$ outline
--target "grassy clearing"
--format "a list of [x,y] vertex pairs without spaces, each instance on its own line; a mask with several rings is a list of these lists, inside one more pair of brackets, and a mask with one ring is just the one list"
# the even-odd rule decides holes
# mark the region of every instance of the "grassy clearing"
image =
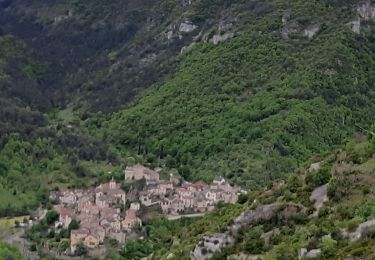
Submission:
[[24,218],[29,218],[29,216],[25,215],[27,216],[12,217],[0,218],[0,239],[4,239],[7,236],[13,233],[15,226],[15,221],[23,222]]

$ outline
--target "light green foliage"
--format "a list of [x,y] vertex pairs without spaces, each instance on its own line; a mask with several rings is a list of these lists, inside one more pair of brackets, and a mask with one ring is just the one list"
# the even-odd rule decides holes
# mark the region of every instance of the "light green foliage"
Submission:
[[[374,92],[370,91],[374,78],[366,72],[375,66],[371,45],[365,35],[354,35],[344,24],[342,15],[351,17],[350,12],[343,13],[338,9],[326,7],[322,0],[308,4],[311,10],[306,7],[306,2],[287,3],[283,1],[275,1],[273,11],[251,23],[248,27],[255,30],[275,16],[280,27],[280,11],[276,11],[279,6],[288,7],[301,24],[307,25],[321,19],[328,19],[317,36],[311,41],[301,37],[288,42],[273,34],[260,34],[246,31],[236,37],[218,45],[199,43],[180,57],[178,69],[175,75],[161,86],[149,92],[134,106],[119,113],[115,113],[109,122],[104,123],[103,135],[110,141],[129,147],[141,154],[147,153],[158,154],[163,145],[168,166],[175,166],[192,179],[210,180],[215,174],[221,174],[248,187],[260,187],[290,171],[316,153],[327,151],[357,130],[356,124],[369,125],[369,119],[375,110],[372,100]],[[324,178],[320,180],[316,179],[316,184],[328,180]],[[186,172],[184,166],[191,168],[191,173]],[[181,159],[188,154],[188,160]]]
[[14,248],[8,245],[3,242],[0,241],[0,259],[9,260],[20,260],[24,259],[20,253]]

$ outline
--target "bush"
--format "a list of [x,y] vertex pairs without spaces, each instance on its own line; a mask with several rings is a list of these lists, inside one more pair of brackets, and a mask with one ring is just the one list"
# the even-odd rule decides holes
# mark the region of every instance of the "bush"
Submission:
[[311,186],[313,188],[315,188],[325,184],[328,183],[331,178],[330,170],[331,169],[326,166],[327,167],[323,167],[316,172],[311,173],[310,172],[306,178],[306,180],[307,184]]
[[48,211],[46,215],[46,221],[48,225],[50,225],[54,223],[59,217],[59,215],[56,211],[52,210],[50,211]]
[[29,250],[33,252],[37,251],[37,247],[36,244],[31,244],[29,248]]

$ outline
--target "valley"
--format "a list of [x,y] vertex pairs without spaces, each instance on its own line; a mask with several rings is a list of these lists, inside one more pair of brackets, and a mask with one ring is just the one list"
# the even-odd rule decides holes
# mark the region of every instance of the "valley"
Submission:
[[[25,229],[29,250],[39,259],[69,258],[71,235],[75,236],[78,258],[94,258],[88,253],[95,251],[104,259],[285,259],[372,259],[374,250],[373,237],[374,203],[373,174],[375,94],[375,3],[369,0],[319,0],[315,1],[257,0],[178,0],[114,0],[110,1],[54,0],[0,0],[0,218],[9,220],[32,216],[40,207],[49,211],[49,216]],[[73,216],[80,216],[76,224],[88,224],[81,218],[82,208],[76,199],[87,194],[88,212],[100,223],[101,208],[107,204],[123,202],[107,212],[118,213],[117,233],[134,233],[130,240],[100,236],[98,249],[94,234],[78,232],[66,223]],[[0,258],[21,260],[17,251],[0,242]],[[96,196],[96,191],[115,185],[113,191],[121,197]],[[15,230],[9,221],[4,229],[4,236]],[[86,235],[92,235],[84,246]],[[96,249],[88,250],[92,242]]]

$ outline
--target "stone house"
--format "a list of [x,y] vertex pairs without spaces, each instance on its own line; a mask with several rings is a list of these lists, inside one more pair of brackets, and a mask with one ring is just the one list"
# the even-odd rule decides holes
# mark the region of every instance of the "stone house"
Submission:
[[137,217],[137,214],[138,210],[136,209],[131,209],[130,207],[130,209],[126,211],[126,215],[125,219],[121,222],[121,227],[122,225],[123,230],[128,231],[129,231],[136,225],[141,225],[142,223],[141,219]]
[[198,199],[196,203],[196,208],[198,212],[204,212],[210,209],[208,208],[211,208],[211,203],[205,199]]
[[140,203],[136,202],[134,202],[130,204],[130,208],[129,209],[138,211],[139,209],[140,211]]
[[81,197],[80,197],[77,202],[77,210],[80,211],[85,207],[92,204],[92,199],[93,201],[92,197],[86,195]]
[[97,205],[102,207],[112,205],[118,204],[122,204],[125,205],[126,201],[126,196],[125,192],[121,189],[119,184],[117,184],[113,179],[108,183],[102,184],[98,186],[95,190],[95,201]]
[[179,197],[180,195],[180,197],[184,196],[189,197],[187,196],[192,196],[192,191],[188,189],[184,188],[176,188],[176,190],[175,190]]
[[58,223],[55,223],[55,226],[59,226],[60,225],[65,228],[69,228],[68,227],[72,220],[74,216],[74,211],[72,208],[62,207],[54,207],[54,208],[59,215],[59,218]]
[[143,179],[143,178],[147,180],[159,181],[159,173],[143,166],[144,165],[136,164],[138,165],[131,166],[127,166],[124,172],[124,176],[126,181],[134,181]]
[[81,210],[81,212],[87,214],[91,215],[98,216],[100,211],[98,206],[96,205],[94,205],[90,203],[90,204],[84,206]]
[[94,234],[98,237],[100,242],[102,242],[104,241],[105,233],[105,229],[101,226],[98,218],[93,218],[93,217],[89,219],[86,219],[86,221],[80,223],[80,228],[84,228],[90,231],[90,234]]
[[83,244],[88,248],[94,248],[98,247],[100,243],[99,238],[99,237],[93,234],[91,234],[87,235],[84,239]]
[[118,210],[114,208],[105,207],[100,209],[100,218],[115,219],[119,219],[119,212]]
[[66,205],[70,206],[76,203],[77,199],[75,193],[73,191],[65,190],[60,193],[60,198],[59,198],[61,202],[62,203]]
[[121,232],[117,232],[112,230],[110,231],[109,231],[107,235],[108,235],[109,238],[117,240],[120,243],[124,243],[126,239],[126,237],[125,233],[120,231]]
[[152,205],[151,194],[147,191],[143,191],[139,193],[139,198],[141,203],[146,206],[150,206]]
[[195,207],[196,203],[196,199],[192,196],[182,196],[179,198],[183,201],[185,209],[186,208],[191,208]]
[[215,176],[214,181],[213,179],[213,184],[218,185],[223,185],[226,181],[224,177],[220,176]]
[[74,254],[78,244],[84,241],[84,240],[90,233],[88,229],[84,228],[81,228],[77,230],[72,230],[71,232],[70,239],[71,245],[70,243],[71,248],[71,252]]
[[161,202],[160,204],[163,212],[168,213],[170,208],[171,208],[172,202],[175,199],[173,198],[164,198]]
[[217,197],[217,193],[216,191],[208,190],[203,194],[205,194],[205,198],[210,201],[215,202],[216,202],[218,198]]
[[182,212],[185,208],[184,201],[178,198],[174,198],[176,199],[173,199],[171,204],[170,211],[172,213],[177,213]]

